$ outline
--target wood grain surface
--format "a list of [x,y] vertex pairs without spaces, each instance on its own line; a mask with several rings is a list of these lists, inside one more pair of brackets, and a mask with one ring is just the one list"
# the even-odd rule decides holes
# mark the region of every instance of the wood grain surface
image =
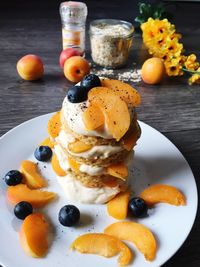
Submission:
[[[58,63],[61,46],[61,27],[58,11],[59,1],[29,1],[19,0],[0,3],[0,136],[19,124],[34,117],[58,110],[61,106],[62,100],[71,84],[64,77]],[[166,78],[159,86],[148,86],[141,82],[133,84],[142,95],[142,105],[138,109],[138,118],[161,132],[173,142],[183,154],[191,167],[199,189],[200,182],[200,85],[188,86],[186,78]],[[172,21],[177,24],[178,31],[183,34],[183,41],[188,53],[192,52],[196,53],[200,61],[200,24],[199,19],[200,3],[182,3],[169,6],[175,15]],[[117,18],[132,21],[136,15],[137,11],[136,1],[114,1],[92,1],[86,1],[89,8],[89,20],[97,18]],[[195,224],[187,240],[178,252],[163,266],[168,267],[195,267],[200,266],[200,215],[198,211]],[[19,58],[28,53],[36,54],[42,57],[45,65],[45,74],[43,79],[37,82],[27,82],[20,79],[16,71],[16,63]],[[142,44],[140,35],[136,34],[128,65],[124,70],[132,68],[132,61],[136,62],[139,69],[148,55]],[[90,49],[87,35],[87,58],[90,58]]]

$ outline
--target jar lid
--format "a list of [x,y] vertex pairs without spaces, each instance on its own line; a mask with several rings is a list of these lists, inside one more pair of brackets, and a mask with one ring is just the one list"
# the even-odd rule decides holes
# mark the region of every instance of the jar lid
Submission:
[[67,2],[62,2],[60,5],[60,14],[62,18],[63,21],[68,22],[77,22],[77,20],[86,20],[87,14],[87,7],[85,3],[81,2],[69,1],[65,1]]

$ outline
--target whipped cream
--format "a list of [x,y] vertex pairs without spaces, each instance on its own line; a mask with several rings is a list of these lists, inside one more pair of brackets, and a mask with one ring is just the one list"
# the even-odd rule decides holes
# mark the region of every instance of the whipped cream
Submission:
[[[106,174],[106,168],[102,167],[94,166],[85,164],[81,164],[80,167],[80,172],[85,173],[91,176],[96,176]],[[55,153],[59,161],[61,168],[65,171],[67,171],[71,169],[69,164],[67,155],[64,151],[62,147],[58,144],[59,145],[56,145],[54,149],[55,149]]]
[[[111,139],[113,138],[112,134],[110,134],[106,125],[105,123],[104,128],[104,129],[100,131],[91,131],[87,130],[82,119],[83,113],[87,107],[89,101],[85,101],[80,103],[73,103],[69,102],[67,97],[66,96],[63,102],[62,109],[64,118],[67,123],[69,128],[74,132],[81,135],[92,136],[97,136],[102,137],[106,139]],[[133,106],[129,106],[130,119],[132,120],[134,116],[135,110]]]
[[85,173],[91,176],[95,176],[102,175],[107,173],[106,170],[107,169],[103,167],[93,166],[85,164],[81,164],[79,169],[81,173],[82,172]]
[[120,190],[119,186],[113,187],[107,187],[107,186],[100,188],[89,188],[84,186],[70,174],[67,175],[63,177],[57,176],[57,179],[59,183],[63,189],[68,199],[75,202],[86,203],[102,204],[105,203],[115,196],[116,194],[120,192]]
[[62,147],[66,149],[68,153],[74,156],[82,157],[87,159],[92,158],[96,159],[99,158],[103,158],[103,159],[115,154],[123,150],[123,148],[119,146],[103,145],[98,146],[94,146],[90,149],[84,152],[78,153],[74,153],[68,150],[68,146],[69,134],[67,134],[63,131],[65,130],[61,130],[56,140],[57,143],[61,144]]
[[55,145],[54,147],[54,151],[56,155],[59,162],[60,166],[63,170],[67,172],[69,169],[70,171],[70,166],[68,162],[68,158],[66,154],[60,145]]

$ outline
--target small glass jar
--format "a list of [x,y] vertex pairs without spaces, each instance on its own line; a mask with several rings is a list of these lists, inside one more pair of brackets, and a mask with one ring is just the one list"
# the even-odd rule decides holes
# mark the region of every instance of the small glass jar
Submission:
[[120,20],[110,19],[98,19],[100,20],[95,20],[91,22],[90,27],[90,32],[89,30],[90,35],[91,53],[93,61],[97,64],[104,67],[109,68],[118,68],[124,66],[127,62],[129,54],[133,39],[134,28],[132,24],[128,22]]
[[85,49],[85,25],[87,14],[87,7],[85,3],[81,2],[69,1],[65,1],[67,2],[62,2],[60,5],[60,11],[62,26],[63,48],[64,49],[72,47],[77,49],[78,50],[82,53],[84,53]]

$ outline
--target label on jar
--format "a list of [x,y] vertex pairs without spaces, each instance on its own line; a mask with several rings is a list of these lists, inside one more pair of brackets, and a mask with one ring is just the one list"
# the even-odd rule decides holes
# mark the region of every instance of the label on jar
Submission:
[[75,30],[68,28],[70,29],[63,28],[65,29],[62,29],[63,46],[63,50],[64,49],[71,47],[77,48],[82,51],[84,51],[84,43],[85,35],[84,31],[79,31]]

